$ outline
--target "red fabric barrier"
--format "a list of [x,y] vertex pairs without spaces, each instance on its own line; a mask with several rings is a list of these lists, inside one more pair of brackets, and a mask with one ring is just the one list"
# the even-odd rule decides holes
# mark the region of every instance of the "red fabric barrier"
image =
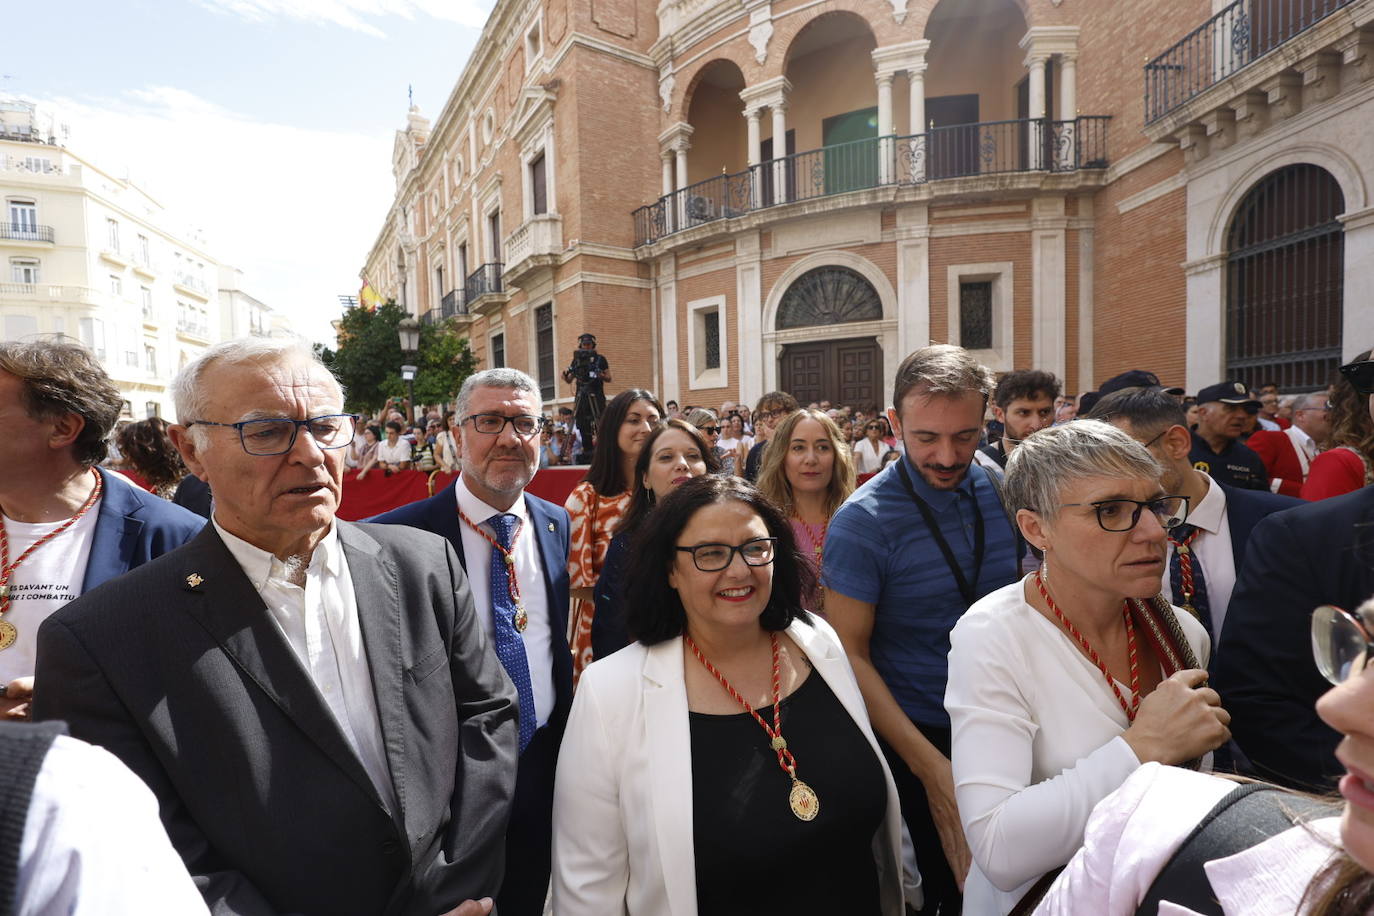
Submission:
[[[388,475],[373,469],[362,481],[357,479],[356,472],[350,471],[344,475],[341,504],[337,513],[339,518],[354,521],[370,517],[427,497],[431,494],[429,473],[414,470],[398,472]],[[562,506],[570,493],[586,473],[586,467],[541,468],[527,488],[528,492]],[[439,492],[448,486],[457,474],[436,471],[433,475],[433,492]]]

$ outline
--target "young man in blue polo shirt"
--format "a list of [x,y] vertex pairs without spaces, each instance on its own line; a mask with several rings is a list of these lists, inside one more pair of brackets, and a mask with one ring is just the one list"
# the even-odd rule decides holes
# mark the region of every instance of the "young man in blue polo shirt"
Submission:
[[1000,485],[973,459],[994,377],[962,348],[940,344],[915,351],[898,367],[889,422],[905,444],[905,457],[883,469],[851,496],[830,522],[824,552],[823,580],[827,613],[847,649],[874,726],[885,745],[923,878],[924,913],[958,914],[970,857],[958,815],[950,764],[950,724],[944,705],[950,630],[975,600],[1015,580],[1018,574],[1016,539],[1000,500]]

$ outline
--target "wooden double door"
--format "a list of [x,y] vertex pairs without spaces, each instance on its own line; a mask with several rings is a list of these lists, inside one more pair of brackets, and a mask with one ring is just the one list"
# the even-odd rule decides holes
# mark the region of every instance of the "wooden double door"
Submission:
[[802,406],[827,399],[837,406],[844,404],[867,409],[885,404],[881,386],[883,377],[882,352],[875,337],[826,341],[786,344],[780,358],[779,373],[780,389],[792,394]]

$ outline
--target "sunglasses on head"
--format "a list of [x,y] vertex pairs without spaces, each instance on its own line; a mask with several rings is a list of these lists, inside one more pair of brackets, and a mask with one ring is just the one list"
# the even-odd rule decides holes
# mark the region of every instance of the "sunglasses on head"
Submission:
[[1374,393],[1374,360],[1364,360],[1366,361],[1355,362],[1341,366],[1339,370],[1342,375],[1355,389],[1361,396],[1368,396]]

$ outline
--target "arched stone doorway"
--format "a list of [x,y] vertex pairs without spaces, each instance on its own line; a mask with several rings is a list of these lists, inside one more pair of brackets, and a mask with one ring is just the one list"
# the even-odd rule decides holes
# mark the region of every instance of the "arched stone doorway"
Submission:
[[854,269],[837,265],[827,265],[806,271],[788,286],[777,307],[776,332],[793,332],[808,328],[826,329],[826,340],[809,335],[782,345],[778,361],[779,388],[794,395],[803,404],[825,400],[869,409],[883,403],[883,357],[878,335],[832,336],[843,326],[852,325],[857,333],[884,319],[881,297],[871,282]]
[[1227,235],[1226,339],[1226,378],[1242,380],[1253,388],[1272,381],[1284,390],[1314,390],[1329,384],[1342,357],[1343,317],[1344,238],[1339,216],[1346,210],[1341,187],[1331,173],[1312,163],[1297,163],[1273,171],[1251,187],[1237,208]]

